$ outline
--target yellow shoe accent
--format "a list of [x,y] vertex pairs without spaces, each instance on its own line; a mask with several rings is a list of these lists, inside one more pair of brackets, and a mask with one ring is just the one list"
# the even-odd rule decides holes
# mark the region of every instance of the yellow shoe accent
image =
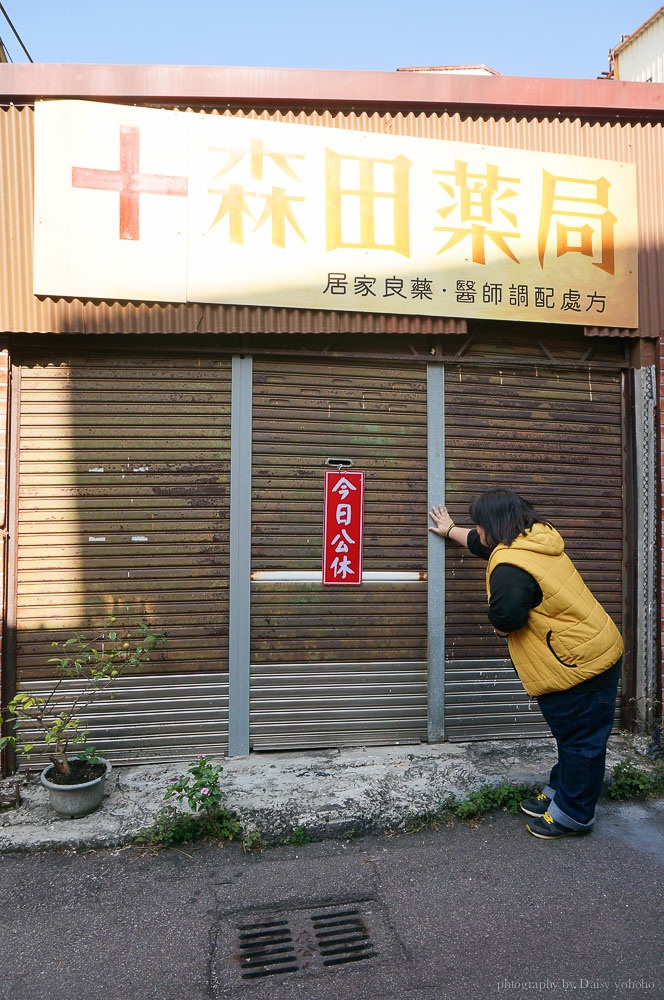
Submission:
[[528,824],[526,826],[527,831],[535,837],[541,839],[549,840],[572,836],[578,836],[584,833],[590,832],[591,831],[568,830],[564,832],[550,836],[535,830]]
[[554,820],[550,813],[547,811],[545,811],[542,817],[548,824],[553,824]]

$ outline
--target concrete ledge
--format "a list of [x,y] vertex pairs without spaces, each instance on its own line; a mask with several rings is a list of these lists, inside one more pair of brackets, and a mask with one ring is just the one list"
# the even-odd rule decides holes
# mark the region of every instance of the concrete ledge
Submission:
[[[258,831],[268,843],[285,839],[295,828],[303,827],[312,840],[405,827],[412,817],[439,811],[452,794],[462,799],[486,784],[522,783],[542,787],[556,758],[555,742],[550,739],[494,741],[449,744],[265,753],[223,759],[223,782],[227,807],[238,815],[246,831]],[[137,832],[149,826],[164,803],[163,796],[170,779],[187,773],[187,763],[113,768],[102,807],[89,816],[73,820],[55,817],[37,773],[5,779],[1,786],[20,781],[21,807],[0,813],[0,851],[115,847],[130,842]],[[632,760],[647,764],[647,739],[618,734],[610,739],[607,752],[607,780],[618,762]]]

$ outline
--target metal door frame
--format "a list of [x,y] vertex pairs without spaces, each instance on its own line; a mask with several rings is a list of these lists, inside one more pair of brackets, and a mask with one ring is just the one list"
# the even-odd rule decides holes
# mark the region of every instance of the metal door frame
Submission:
[[[232,357],[231,468],[230,513],[229,687],[229,756],[245,755],[250,753],[251,566],[251,536],[253,355],[240,355]],[[427,558],[428,600],[428,657],[427,738],[430,743],[444,740],[445,583],[445,547],[441,538],[429,532]],[[444,366],[438,362],[427,363],[427,494],[429,507],[444,501]]]
[[[442,742],[445,737],[445,541],[438,535],[428,530],[427,575],[427,592],[428,596],[427,629],[428,693],[427,704],[427,738],[429,743]],[[429,363],[427,367],[427,460],[428,482],[428,511],[436,504],[445,504],[445,426],[444,401],[444,364]]]
[[252,459],[252,421],[253,361],[251,356],[233,356],[232,362],[230,505],[229,640],[229,713],[228,756],[247,755],[250,749],[250,614]]

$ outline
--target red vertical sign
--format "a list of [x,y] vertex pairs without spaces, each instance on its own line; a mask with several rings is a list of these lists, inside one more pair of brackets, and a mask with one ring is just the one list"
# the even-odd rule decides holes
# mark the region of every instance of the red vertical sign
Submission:
[[343,472],[325,471],[324,531],[323,540],[323,584],[340,585],[359,585],[362,581],[363,519],[364,472]]

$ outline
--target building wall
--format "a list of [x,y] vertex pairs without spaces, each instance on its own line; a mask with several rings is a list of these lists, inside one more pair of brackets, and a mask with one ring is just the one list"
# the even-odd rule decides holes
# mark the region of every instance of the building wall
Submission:
[[[329,80],[329,93],[314,99],[303,78],[269,72],[269,91],[257,95],[240,71],[233,70],[229,85],[199,86],[176,101],[181,107],[281,121],[486,144],[627,161],[637,164],[640,292],[639,331],[589,330],[593,334],[656,337],[663,328],[664,303],[660,278],[664,248],[664,203],[661,197],[661,177],[664,171],[661,113],[664,89],[633,84],[616,85],[614,81],[554,81],[539,98],[541,81],[508,81],[501,77],[440,81],[435,74],[358,74],[353,98],[343,82],[353,75],[306,76],[308,87],[318,87],[317,80]],[[265,333],[436,334],[462,332],[458,326],[437,318],[411,325],[403,317],[217,306],[174,306],[39,299],[32,295],[32,110],[25,94],[97,97],[138,101],[142,98],[126,79],[122,90],[87,91],[85,71],[77,70],[78,88],[60,81],[51,91],[31,76],[22,82],[22,67],[9,70],[17,76],[16,91],[5,88],[5,95],[22,98],[0,113],[4,171],[0,171],[0,204],[7,208],[0,244],[3,249],[5,294],[0,297],[0,329],[19,333],[110,334]],[[173,105],[173,81],[168,80],[161,95],[150,94],[149,104]],[[112,68],[104,69],[105,86],[111,87]],[[393,105],[388,96],[398,88],[400,97]],[[0,372],[0,413],[3,402]],[[47,72],[36,66],[30,73]],[[664,493],[664,477],[658,484]]]
[[627,81],[660,83],[664,82],[664,17],[659,17],[651,23],[620,51],[615,56],[615,71],[616,79]]
[[[14,340],[15,502],[17,513],[10,549],[17,576],[8,596],[8,621],[14,624],[18,690],[46,697],[58,680],[49,661],[51,642],[64,640],[76,629],[98,629],[112,613],[127,625],[143,620],[169,638],[143,672],[121,678],[113,702],[100,700],[83,719],[98,750],[115,764],[191,758],[192,751],[213,753],[416,742],[427,736],[427,578],[432,580],[426,529],[429,477],[437,471],[437,450],[428,446],[430,423],[439,419],[446,455],[445,499],[453,516],[467,522],[468,501],[481,489],[510,482],[562,530],[567,549],[597,597],[620,625],[623,595],[622,343],[613,337],[588,340],[578,331],[510,324],[477,324],[464,348],[423,338],[407,343],[419,353],[400,357],[393,338],[361,340],[309,338],[304,352],[283,341],[267,355],[266,338],[246,338],[241,353],[252,360],[250,433],[244,446],[252,492],[237,520],[252,521],[243,565],[252,577],[246,658],[228,653],[229,615],[231,536],[229,486],[243,476],[231,430],[230,354],[215,356],[189,342],[121,338],[27,337]],[[445,713],[448,740],[542,735],[548,732],[534,702],[527,698],[485,614],[484,565],[457,548],[446,555]],[[320,587],[323,474],[326,456],[350,458],[366,476],[363,587]],[[430,394],[430,376],[446,352],[444,400]],[[233,748],[232,722],[246,727],[247,750]],[[245,710],[228,670],[250,690]],[[602,551],[588,540],[602,521]],[[47,762],[40,746],[28,766]],[[22,740],[39,743],[38,733],[24,729]]]
[[[9,373],[9,352],[5,346],[0,351],[0,523],[0,565],[2,569],[0,576],[0,606],[4,606],[4,595],[6,574],[5,567],[6,557],[7,494],[8,436]],[[4,640],[2,620],[0,623],[0,663],[2,659]],[[2,676],[0,672],[0,706],[5,704],[5,693],[2,687]]]
[[[658,394],[656,420],[658,443],[657,468],[659,491],[658,497],[660,514],[659,531],[660,550],[659,569],[659,578],[660,598],[659,602],[660,616],[660,659],[661,679],[660,692],[664,692],[664,559],[661,552],[664,547],[664,486],[664,464],[661,459],[664,452],[664,421],[662,417],[662,401],[664,397],[664,338],[659,341],[658,347],[657,368]],[[660,698],[664,699],[664,693],[660,693]]]

